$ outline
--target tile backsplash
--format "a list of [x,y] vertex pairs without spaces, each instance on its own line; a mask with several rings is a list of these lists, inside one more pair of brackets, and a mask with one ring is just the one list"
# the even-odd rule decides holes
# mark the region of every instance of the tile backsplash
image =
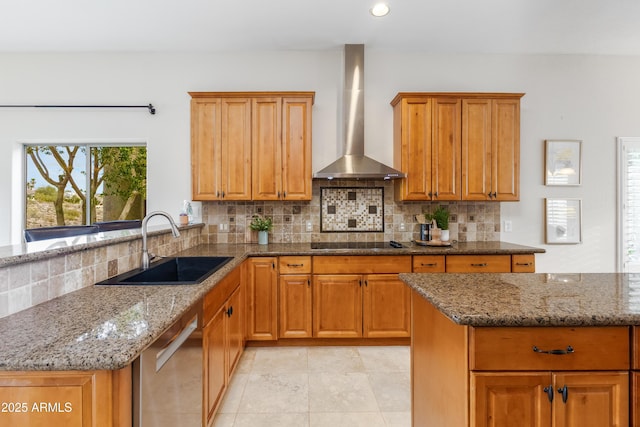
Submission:
[[[234,202],[203,202],[203,221],[206,225],[203,238],[206,243],[257,243],[257,232],[250,230],[249,224],[253,215],[258,214],[272,217],[274,226],[269,237],[271,243],[293,243],[317,241],[325,242],[336,241],[383,241],[394,240],[407,242],[417,238],[419,226],[415,219],[415,215],[425,212],[432,212],[438,204],[447,206],[451,214],[449,227],[451,239],[459,241],[500,241],[500,202],[394,202],[394,184],[388,181],[351,181],[337,180],[314,180],[313,187],[312,200],[303,202],[260,201]],[[337,190],[346,187],[364,197],[370,196],[373,188],[382,188],[384,196],[384,231],[363,233],[362,231],[344,232],[323,231],[325,227],[321,227],[321,209],[328,209],[328,205],[324,207],[321,198],[321,188],[333,188]],[[336,216],[339,211],[336,205]]]

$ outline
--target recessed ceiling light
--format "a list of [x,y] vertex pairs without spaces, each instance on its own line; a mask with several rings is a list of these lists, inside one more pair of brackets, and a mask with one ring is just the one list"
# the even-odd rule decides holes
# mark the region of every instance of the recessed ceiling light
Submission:
[[370,11],[371,14],[376,17],[382,17],[388,14],[390,10],[389,6],[387,4],[383,3],[378,3],[371,8]]

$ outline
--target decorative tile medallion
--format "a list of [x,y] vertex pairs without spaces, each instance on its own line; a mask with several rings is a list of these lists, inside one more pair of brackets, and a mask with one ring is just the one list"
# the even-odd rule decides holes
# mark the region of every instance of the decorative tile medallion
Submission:
[[321,232],[384,232],[384,187],[320,187],[321,209]]

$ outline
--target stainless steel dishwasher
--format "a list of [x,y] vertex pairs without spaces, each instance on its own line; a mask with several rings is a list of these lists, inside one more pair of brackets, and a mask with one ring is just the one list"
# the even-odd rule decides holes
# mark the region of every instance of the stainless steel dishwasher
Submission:
[[158,339],[140,354],[133,364],[133,427],[140,427],[197,427],[202,426],[203,414],[202,410],[203,388],[202,383],[203,365],[202,332],[201,324],[202,320],[201,304],[196,304],[196,308],[192,309],[173,325]]

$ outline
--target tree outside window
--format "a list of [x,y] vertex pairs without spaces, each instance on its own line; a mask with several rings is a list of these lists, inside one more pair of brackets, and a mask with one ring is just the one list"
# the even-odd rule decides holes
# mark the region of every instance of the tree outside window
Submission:
[[146,147],[139,145],[115,146],[86,145],[25,145],[26,175],[26,228],[36,228],[52,226],[84,225],[102,221],[140,219],[144,218],[146,206]]

